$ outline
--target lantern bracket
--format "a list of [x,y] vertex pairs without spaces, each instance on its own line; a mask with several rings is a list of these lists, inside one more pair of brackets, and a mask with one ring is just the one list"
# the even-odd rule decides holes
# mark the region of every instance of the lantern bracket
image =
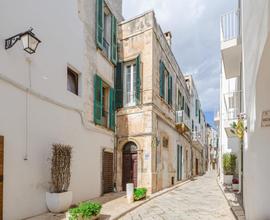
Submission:
[[33,31],[33,28],[30,27],[27,31],[20,33],[9,38],[5,40],[5,48],[6,50],[9,49],[14,46],[17,42],[17,41],[21,40],[23,36],[27,35],[32,37],[33,40],[34,38],[37,43],[35,49],[28,48],[24,48],[25,51],[31,54],[34,53],[37,46],[41,41],[38,39],[32,31]]

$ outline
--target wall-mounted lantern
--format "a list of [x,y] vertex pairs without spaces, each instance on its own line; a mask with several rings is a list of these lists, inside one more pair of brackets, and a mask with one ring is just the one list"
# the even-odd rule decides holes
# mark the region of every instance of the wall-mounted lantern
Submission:
[[11,37],[5,40],[5,49],[8,49],[14,46],[18,40],[21,40],[23,45],[23,49],[28,53],[31,54],[35,53],[36,50],[39,43],[41,43],[41,42],[35,35],[32,31],[33,31],[33,28],[30,28],[28,31],[24,32],[21,33]]

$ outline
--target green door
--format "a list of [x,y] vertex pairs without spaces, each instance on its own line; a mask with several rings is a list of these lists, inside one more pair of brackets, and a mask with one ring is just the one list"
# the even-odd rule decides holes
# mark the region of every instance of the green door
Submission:
[[182,180],[182,146],[178,145],[177,146],[177,179],[178,181]]

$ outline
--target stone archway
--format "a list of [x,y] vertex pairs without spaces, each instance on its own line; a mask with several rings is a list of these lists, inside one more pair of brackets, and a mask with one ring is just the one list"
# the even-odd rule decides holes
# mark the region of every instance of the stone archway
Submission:
[[129,142],[125,144],[122,151],[122,188],[125,192],[126,188],[126,184],[129,183],[133,183],[135,188],[137,185],[137,170],[138,162],[137,145],[133,142]]

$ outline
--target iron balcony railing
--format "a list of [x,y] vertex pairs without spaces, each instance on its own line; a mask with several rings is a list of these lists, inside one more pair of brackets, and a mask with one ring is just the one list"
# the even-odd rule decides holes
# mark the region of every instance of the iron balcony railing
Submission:
[[194,131],[196,132],[192,132],[192,141],[195,142],[199,142],[202,146],[203,144],[202,136],[201,132],[196,131],[198,132]]
[[184,110],[178,110],[180,111],[176,111],[176,124],[185,124],[190,130],[191,128],[191,121],[187,114],[186,114]]
[[224,100],[226,112],[226,119],[229,120],[236,120],[241,112],[240,113],[241,99],[241,91],[235,91],[233,92],[226,93],[222,96],[224,96]]
[[239,9],[227,13],[221,16],[221,39],[223,42],[238,38],[240,34],[240,11]]

